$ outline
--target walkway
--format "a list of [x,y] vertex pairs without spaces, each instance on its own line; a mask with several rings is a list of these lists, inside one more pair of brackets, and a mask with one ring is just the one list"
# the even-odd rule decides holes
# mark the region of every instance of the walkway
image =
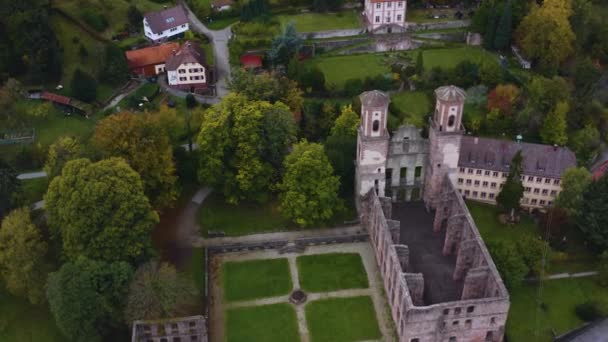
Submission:
[[[598,275],[600,273],[597,271],[586,271],[588,272],[571,273],[565,272],[567,273],[562,273],[549,275],[543,278],[543,280],[554,280],[570,278],[575,278],[590,277]],[[525,281],[532,282],[538,282],[540,278],[526,278]]]
[[191,200],[178,215],[176,219],[176,226],[178,227],[177,238],[178,244],[182,247],[195,247],[201,238],[200,227],[198,223],[198,211],[200,206],[213,190],[209,187],[201,187],[194,195]]
[[23,173],[18,175],[17,178],[17,179],[21,180],[25,180],[41,178],[47,177],[47,173],[43,171],[35,171],[37,172]]
[[213,284],[211,296],[213,299],[211,303],[210,318],[212,340],[224,340],[225,334],[224,329],[225,311],[231,308],[283,303],[289,303],[289,295],[226,303],[223,301],[224,296],[221,284],[221,264],[228,261],[236,261],[285,258],[288,260],[293,286],[293,290],[301,289],[296,260],[298,256],[340,252],[341,253],[360,253],[368,279],[369,287],[362,289],[348,289],[329,292],[315,293],[307,293],[307,300],[304,304],[298,305],[289,304],[295,308],[298,324],[298,328],[302,342],[310,342],[308,326],[306,319],[305,310],[307,304],[315,300],[351,297],[367,296],[371,297],[382,336],[381,341],[395,341],[394,331],[386,297],[384,293],[383,282],[376,264],[374,253],[370,244],[366,243],[355,243],[308,247],[306,251],[301,254],[281,254],[275,250],[269,250],[250,252],[240,252],[217,255],[212,262],[214,271],[210,280]]
[[125,86],[121,91],[112,98],[102,110],[103,111],[105,111],[115,106],[122,100],[134,92],[142,86],[145,83],[132,80]]

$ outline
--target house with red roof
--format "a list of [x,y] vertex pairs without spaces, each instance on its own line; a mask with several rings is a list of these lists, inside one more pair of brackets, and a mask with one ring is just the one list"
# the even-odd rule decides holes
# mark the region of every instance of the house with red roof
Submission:
[[180,45],[178,43],[170,42],[162,45],[148,47],[141,49],[127,51],[125,54],[130,71],[134,74],[144,77],[152,77],[164,72],[165,70],[165,63],[170,56],[174,54],[180,49]]
[[210,80],[210,74],[205,55],[201,48],[197,45],[188,41],[174,54],[168,58],[165,65],[168,83],[173,88],[194,93],[203,93],[207,91]]

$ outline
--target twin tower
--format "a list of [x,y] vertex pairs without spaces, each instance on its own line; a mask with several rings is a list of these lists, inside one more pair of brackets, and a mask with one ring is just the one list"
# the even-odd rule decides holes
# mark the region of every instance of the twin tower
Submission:
[[[390,98],[387,94],[376,90],[365,92],[360,95],[361,105],[361,123],[358,133],[356,165],[356,196],[363,196],[373,189],[380,196],[385,196],[385,190],[392,186],[386,183],[394,179],[393,173],[397,174],[396,170],[410,168],[414,165],[407,165],[409,158],[402,158],[403,154],[428,154],[428,158],[424,158],[424,165],[415,166],[422,169],[418,176],[422,181],[422,197],[428,207],[435,208],[437,199],[445,175],[453,176],[457,170],[460,151],[461,138],[464,133],[462,123],[464,102],[466,97],[465,91],[455,86],[444,86],[435,90],[436,102],[435,109],[429,127],[428,148],[411,151],[403,149],[405,139],[410,139],[397,134],[392,139],[387,129],[388,109]],[[400,158],[397,158],[397,149],[399,149]],[[408,186],[406,181],[403,186]]]

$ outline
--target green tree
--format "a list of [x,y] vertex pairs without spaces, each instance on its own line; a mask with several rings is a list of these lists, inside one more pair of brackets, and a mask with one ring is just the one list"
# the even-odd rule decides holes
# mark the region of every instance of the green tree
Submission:
[[17,171],[2,158],[0,158],[0,220],[18,203],[21,190],[21,183],[17,177]]
[[114,44],[109,44],[105,50],[103,64],[99,77],[100,80],[111,85],[120,85],[128,80],[129,76],[129,69],[125,55],[123,50]]
[[251,101],[239,94],[231,94],[205,113],[198,139],[200,161],[199,180],[222,190],[227,200],[233,204],[245,199],[266,200],[272,179],[278,179],[280,170],[276,166],[281,164],[288,147],[295,138],[295,125],[287,107],[279,102],[272,104],[265,101]]
[[81,100],[85,102],[91,102],[95,100],[97,95],[97,81],[92,77],[79,69],[75,69],[71,82],[72,95],[77,99]]
[[491,88],[501,83],[503,79],[503,72],[500,66],[497,62],[493,61],[484,61],[481,65],[479,72],[479,77],[483,84],[490,88]]
[[75,138],[69,137],[60,137],[57,141],[50,146],[49,149],[46,162],[43,169],[47,174],[49,182],[55,177],[61,174],[61,170],[68,161],[75,159],[81,156],[83,149],[81,145]]
[[333,170],[322,145],[303,141],[294,145],[293,150],[285,159],[285,172],[282,182],[278,185],[281,211],[285,216],[300,226],[304,227],[325,222],[331,218],[337,211],[341,210],[343,205],[338,196],[339,182],[339,177],[333,175]]
[[528,15],[524,17],[516,31],[517,42],[526,56],[538,62],[541,69],[546,73],[553,74],[564,60],[573,53],[575,36],[570,25],[569,18],[572,13],[571,4],[570,0],[545,0],[539,8],[534,2]]
[[566,117],[569,110],[569,106],[567,102],[558,102],[554,110],[549,113],[545,119],[540,134],[544,143],[549,144],[553,144],[561,146],[565,145],[567,141],[567,126]]
[[131,27],[131,29],[139,30],[142,24],[143,17],[141,11],[134,5],[130,5],[128,9],[127,14],[128,20]]
[[44,285],[46,277],[47,267],[45,260],[47,245],[43,240],[42,235],[32,222],[30,216],[30,211],[25,208],[14,210],[4,218],[0,231],[0,278],[4,283],[11,294],[27,298],[31,304],[38,304],[44,300]]
[[497,26],[493,43],[493,47],[497,50],[505,51],[510,48],[510,44],[512,32],[512,6],[511,1],[508,0],[503,6],[501,16]]
[[298,32],[297,32],[293,23],[288,23],[281,34],[280,34],[274,38],[271,44],[271,48],[268,53],[269,59],[276,65],[287,65],[293,58],[297,56],[302,45],[303,40],[299,36]]
[[575,217],[579,215],[582,204],[582,197],[583,193],[592,182],[592,177],[589,171],[583,167],[573,167],[565,170],[561,182],[562,191],[559,194],[556,200],[556,206],[566,210],[571,217]]
[[355,179],[355,171],[354,162],[356,155],[357,132],[360,122],[359,116],[352,110],[352,106],[344,106],[339,117],[336,120],[329,136],[325,144],[327,155],[334,169],[335,173],[340,179],[340,194],[345,198],[351,197],[353,190],[353,186]]
[[501,190],[496,199],[498,205],[505,211],[509,213],[511,222],[515,222],[515,211],[520,208],[520,202],[523,195],[524,188],[521,181],[522,167],[523,158],[520,150],[514,156],[510,164],[509,173],[505,182]]
[[528,87],[528,94],[531,105],[539,112],[544,114],[553,110],[559,102],[563,102],[570,103],[570,87],[564,78],[557,76],[551,78],[547,78],[540,76],[534,76]]
[[125,321],[130,326],[134,320],[149,320],[164,319],[186,314],[185,312],[180,312],[180,308],[195,301],[197,295],[197,291],[191,280],[178,274],[174,266],[167,263],[159,263],[156,261],[150,261],[140,266],[137,270],[129,286],[129,290],[124,315]]
[[489,14],[487,19],[485,32],[483,36],[483,44],[484,48],[489,49],[493,49],[496,35],[497,17],[496,8],[492,7]]
[[360,124],[359,114],[358,116],[353,110],[351,105],[342,107],[341,113],[335,121],[334,125],[331,130],[331,135],[343,135],[357,138],[356,137],[358,128]]
[[510,289],[516,288],[520,286],[525,276],[528,274],[529,270],[524,260],[519,253],[517,246],[510,241],[498,240],[487,241],[487,247],[491,254],[493,260],[506,286]]
[[73,261],[65,263],[57,272],[49,274],[46,293],[50,308],[57,325],[66,337],[73,341],[85,341],[89,342],[103,341],[110,331],[117,328],[121,319],[122,303],[127,291],[127,287],[133,272],[131,266],[125,262],[117,262],[111,263],[92,260],[83,257],[79,257]]
[[526,236],[526,237],[517,240],[516,245],[517,250],[518,254],[522,259],[528,270],[527,273],[532,272],[537,275],[541,275],[542,269],[542,260],[549,248],[548,243],[537,237]]
[[133,169],[139,173],[144,184],[144,190],[154,207],[161,208],[172,205],[177,196],[175,169],[171,144],[166,130],[167,126],[161,126],[160,122],[154,119],[153,114],[136,115],[129,112],[125,112],[118,114],[112,115],[98,122],[92,141],[93,145],[101,152],[104,157],[123,157]]
[[419,51],[417,55],[416,62],[415,66],[416,74],[420,76],[424,73],[424,66],[423,51]]
[[583,191],[582,202],[576,221],[578,227],[586,236],[587,240],[598,247],[604,250],[608,249],[608,176],[604,176],[592,184],[594,186],[589,186]]
[[87,159],[79,159],[67,162],[60,175],[53,179],[45,196],[48,221],[53,233],[62,239],[64,252],[70,261],[81,255],[97,260],[138,262],[146,259],[151,253],[151,231],[159,221],[158,214],[152,210],[143,190],[143,184],[139,175],[121,158],[112,158],[93,163]]
[[592,158],[596,149],[600,144],[600,134],[598,130],[593,124],[588,124],[583,128],[574,132],[568,141],[569,145],[575,153],[577,157],[579,164],[584,165],[589,162]]

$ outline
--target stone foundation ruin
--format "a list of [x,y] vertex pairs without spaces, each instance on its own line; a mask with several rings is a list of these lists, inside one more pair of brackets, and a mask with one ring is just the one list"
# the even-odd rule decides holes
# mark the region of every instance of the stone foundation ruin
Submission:
[[[362,224],[367,228],[379,268],[382,275],[392,315],[400,342],[471,341],[502,342],[510,302],[508,293],[463,200],[447,175],[442,183],[436,203],[435,218],[429,217],[422,204],[406,206],[393,205],[389,198],[380,197],[372,190],[362,199],[361,207]],[[401,221],[392,220],[392,217],[399,217]]]

